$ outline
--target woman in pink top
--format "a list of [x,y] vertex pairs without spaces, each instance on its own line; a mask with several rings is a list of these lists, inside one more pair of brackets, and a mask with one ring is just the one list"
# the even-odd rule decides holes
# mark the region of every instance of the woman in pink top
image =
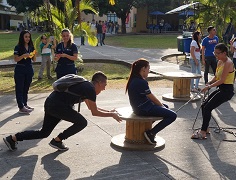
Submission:
[[102,44],[105,45],[104,40],[105,40],[105,36],[107,29],[106,22],[105,24],[103,20],[102,22]]

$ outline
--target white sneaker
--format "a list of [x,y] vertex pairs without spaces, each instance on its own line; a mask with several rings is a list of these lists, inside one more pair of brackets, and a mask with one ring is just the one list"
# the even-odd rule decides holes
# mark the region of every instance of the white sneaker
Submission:
[[25,107],[21,108],[23,109],[19,109],[18,113],[21,114],[30,114],[31,111],[32,113],[32,110],[30,110]]
[[27,105],[27,106],[24,107],[32,111],[35,109],[31,107]]

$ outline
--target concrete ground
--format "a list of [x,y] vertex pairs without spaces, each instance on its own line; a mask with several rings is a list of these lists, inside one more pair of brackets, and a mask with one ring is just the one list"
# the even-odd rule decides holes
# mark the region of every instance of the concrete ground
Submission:
[[[70,149],[65,152],[59,152],[52,148],[48,144],[51,139],[71,124],[62,120],[49,137],[41,140],[32,140],[19,142],[17,151],[13,152],[9,151],[1,139],[10,134],[25,130],[41,128],[44,112],[43,105],[48,93],[29,94],[29,105],[35,107],[35,110],[28,116],[18,114],[14,95],[8,95],[0,96],[0,179],[64,179],[148,179],[152,180],[167,179],[235,179],[236,171],[236,158],[235,142],[223,141],[228,140],[235,141],[236,139],[233,135],[225,132],[215,133],[213,128],[217,126],[213,119],[211,121],[211,133],[206,140],[194,140],[190,139],[192,132],[192,127],[200,105],[200,101],[192,102],[183,107],[178,113],[178,117],[175,122],[157,134],[164,138],[166,142],[165,148],[160,151],[130,151],[113,148],[110,144],[112,137],[125,132],[125,122],[117,123],[114,119],[97,117],[92,116],[90,112],[83,103],[81,107],[81,113],[88,119],[88,125],[84,130],[68,139],[64,141]],[[161,72],[174,71],[189,71],[188,68],[179,67],[178,65],[161,61],[160,57],[167,54],[178,53],[176,49],[171,50],[139,49],[128,49],[109,46],[93,47],[87,45],[80,48],[80,51],[84,59],[99,59],[122,60],[127,62],[131,62],[140,57],[144,57],[150,60],[151,64],[151,69]],[[97,103],[100,107],[109,109],[117,107],[129,106],[128,96],[124,93],[124,89],[107,89],[98,96]],[[235,119],[236,113],[236,99],[234,96],[232,100],[222,105],[213,112],[213,116],[217,121],[221,127],[227,127],[232,128],[236,127],[236,123]],[[153,93],[160,99],[162,94],[172,92],[172,88],[160,88],[157,83],[156,88],[152,88]],[[185,103],[183,102],[165,102],[171,109],[176,110]],[[196,122],[195,127],[200,127],[201,123],[201,112]]]

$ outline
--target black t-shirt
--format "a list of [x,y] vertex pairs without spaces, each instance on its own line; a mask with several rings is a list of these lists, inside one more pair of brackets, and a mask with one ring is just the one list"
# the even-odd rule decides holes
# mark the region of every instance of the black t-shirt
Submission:
[[60,92],[54,91],[47,97],[51,99],[51,101],[58,102],[58,106],[59,104],[68,105],[73,105],[80,102],[82,100],[88,99],[94,102],[96,102],[96,94],[94,85],[90,82],[88,81],[84,81],[86,82],[79,83],[70,87],[69,90],[69,91],[73,93],[78,94],[78,96],[71,94],[67,92]]

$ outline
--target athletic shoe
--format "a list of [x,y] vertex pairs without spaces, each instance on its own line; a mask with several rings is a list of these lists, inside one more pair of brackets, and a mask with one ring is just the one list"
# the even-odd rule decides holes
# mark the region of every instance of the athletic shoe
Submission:
[[155,145],[156,143],[155,139],[155,135],[152,134],[148,131],[147,131],[143,133],[145,134],[144,135],[146,139],[150,144]]
[[8,135],[5,139],[4,137],[3,140],[9,149],[9,150],[13,151],[17,150],[16,144],[19,144],[13,140],[11,134],[9,137]]
[[25,106],[27,109],[33,111],[35,109],[31,107],[27,105],[28,106]]
[[33,111],[25,107],[21,108],[23,109],[19,109],[18,113],[21,114],[31,114],[29,113]]
[[49,144],[50,146],[61,151],[67,151],[69,148],[61,141],[55,141],[55,139],[52,139]]

